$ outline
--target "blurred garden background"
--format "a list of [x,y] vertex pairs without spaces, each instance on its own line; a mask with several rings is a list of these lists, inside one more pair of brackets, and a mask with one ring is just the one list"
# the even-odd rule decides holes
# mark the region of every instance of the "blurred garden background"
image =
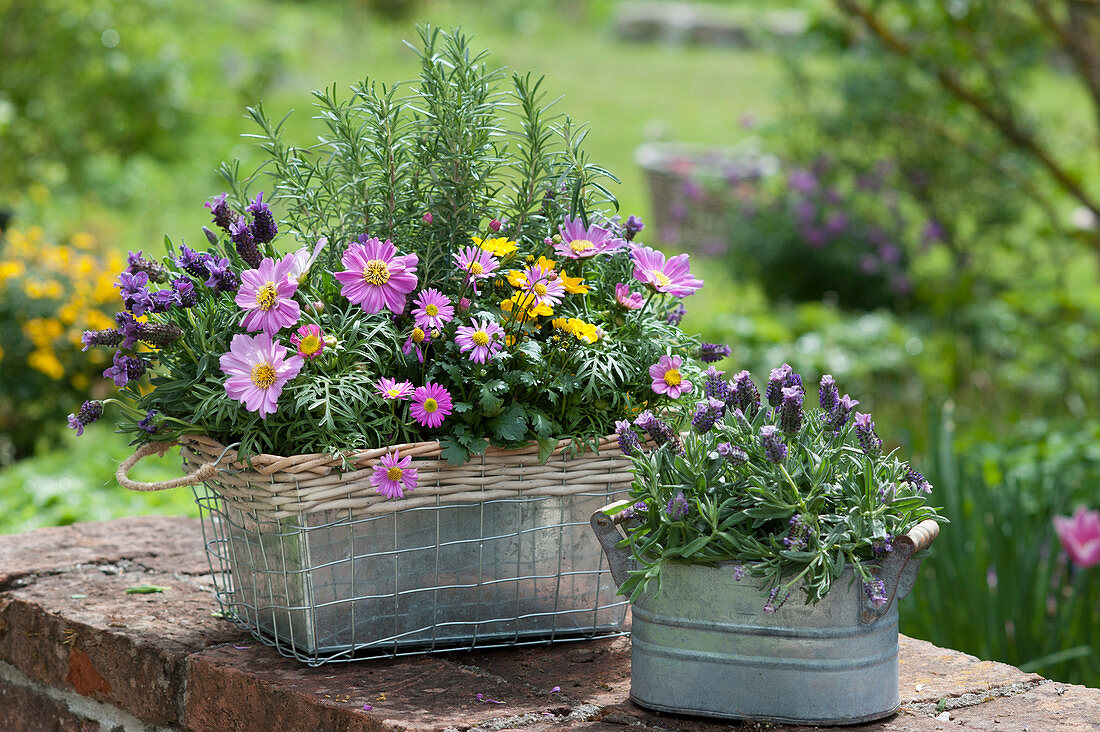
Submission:
[[[224,0],[220,2],[165,0],[0,0],[0,493],[0,533],[149,512],[196,516],[190,493],[128,495],[113,482],[114,468],[131,450],[105,419],[77,438],[64,419],[84,399],[107,394],[96,355],[78,350],[81,330],[111,326],[117,294],[113,281],[129,249],[161,255],[163,237],[200,241],[209,217],[202,203],[225,188],[217,167],[235,159],[248,171],[262,156],[244,135],[255,131],[244,110],[260,100],[275,119],[297,107],[287,123],[291,138],[306,139],[309,89],[414,77],[417,59],[401,42],[415,37],[416,23],[463,27],[496,65],[541,74],[560,111],[591,125],[586,144],[593,160],[615,172],[622,213],[642,216],[644,243],[689,252],[706,286],[688,301],[684,327],[733,350],[718,368],[761,376],[786,360],[811,381],[828,372],[875,417],[881,437],[905,450],[935,486],[933,499],[950,519],[902,612],[902,632],[981,656],[1009,662],[1060,680],[1100,686],[1100,566],[1067,556],[1054,530],[1053,517],[1100,506],[1100,7],[1059,0],[827,0],[691,3],[596,0]],[[146,480],[179,474],[172,456],[134,472]]]

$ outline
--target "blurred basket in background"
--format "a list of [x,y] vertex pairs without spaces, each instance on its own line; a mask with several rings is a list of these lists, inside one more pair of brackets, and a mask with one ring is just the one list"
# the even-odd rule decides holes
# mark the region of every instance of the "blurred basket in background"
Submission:
[[742,200],[748,200],[760,181],[778,172],[780,166],[777,157],[759,152],[757,140],[750,138],[735,146],[723,147],[685,143],[646,143],[636,150],[635,158],[646,172],[655,222],[653,237],[662,246],[675,247],[691,253],[715,256],[724,253],[729,243],[729,217]]
[[[192,436],[181,439],[184,466],[195,486],[217,598],[223,612],[259,640],[309,665],[466,648],[553,642],[621,634],[627,608],[588,525],[592,511],[626,495],[632,479],[631,464],[616,448],[614,438],[602,440],[597,453],[585,452],[569,457],[565,440],[546,463],[539,463],[537,446],[518,450],[491,448],[465,465],[453,467],[439,457],[439,443],[429,442],[356,452],[341,460],[325,454],[287,456],[255,455],[248,463],[236,462],[236,452],[209,438]],[[371,467],[394,448],[410,456],[419,472],[417,489],[394,501],[378,494],[370,483]]]

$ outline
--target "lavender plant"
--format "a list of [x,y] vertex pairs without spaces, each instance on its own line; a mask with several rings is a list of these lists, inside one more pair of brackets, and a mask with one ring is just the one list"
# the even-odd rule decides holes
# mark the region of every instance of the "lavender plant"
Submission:
[[[801,377],[786,364],[771,371],[763,399],[747,371],[728,381],[712,366],[705,374],[704,401],[684,399],[644,415],[644,423],[618,423],[621,443],[634,462],[636,478],[631,491],[633,517],[626,541],[639,565],[619,589],[633,601],[655,581],[660,588],[662,569],[670,562],[705,564],[735,561],[753,575],[765,578],[765,611],[775,612],[795,589],[800,589],[807,604],[821,600],[849,566],[862,581],[872,602],[885,602],[882,583],[874,577],[875,561],[892,550],[892,540],[925,519],[945,521],[925,500],[932,486],[894,451],[884,453],[870,415],[853,411],[859,402],[839,393],[831,376],[822,377],[817,406],[807,405]],[[636,440],[635,425],[653,436],[666,434],[648,451]]]

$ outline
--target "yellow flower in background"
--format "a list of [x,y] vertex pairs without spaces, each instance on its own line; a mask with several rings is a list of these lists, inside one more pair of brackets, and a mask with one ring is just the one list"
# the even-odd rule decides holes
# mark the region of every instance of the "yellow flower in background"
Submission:
[[21,277],[25,273],[26,269],[25,265],[19,261],[4,261],[0,263],[0,284],[9,279],[13,279]]
[[478,237],[470,237],[474,244],[482,249],[491,253],[499,257],[503,257],[517,250],[518,246],[516,242],[508,240],[506,237],[499,237],[484,240]]
[[0,346],[0,361],[2,361],[4,356],[4,350],[2,346]]
[[94,330],[105,330],[114,327],[116,324],[114,320],[99,310],[95,309],[90,309],[85,312],[85,321],[89,329]]
[[583,284],[583,277],[570,277],[563,272],[559,275],[566,292],[573,294],[585,294],[589,292],[590,288]]
[[77,373],[69,380],[72,386],[79,391],[85,391],[90,385],[90,380],[86,374]]
[[71,242],[73,246],[82,249],[92,249],[96,243],[96,238],[91,234],[84,232],[74,234],[71,238]]
[[54,380],[60,380],[64,375],[64,367],[52,350],[40,348],[35,350],[28,356],[27,361],[28,366],[44,374],[48,377]]
[[64,333],[64,328],[59,320],[43,318],[35,318],[26,322],[21,329],[23,333],[36,347],[45,348]]
[[562,330],[572,335],[581,341],[589,344],[593,344],[599,339],[599,333],[597,328],[594,324],[588,323],[577,318],[560,318],[552,320],[551,325],[556,329]]

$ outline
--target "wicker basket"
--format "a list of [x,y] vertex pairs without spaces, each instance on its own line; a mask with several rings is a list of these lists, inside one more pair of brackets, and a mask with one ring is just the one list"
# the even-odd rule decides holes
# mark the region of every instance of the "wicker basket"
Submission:
[[655,234],[661,244],[693,253],[714,256],[724,253],[729,243],[729,217],[741,200],[764,178],[778,172],[779,164],[775,157],[758,152],[753,141],[747,140],[737,147],[720,147],[680,143],[652,143],[640,146],[636,152],[636,160],[646,172],[655,220]]
[[[258,455],[239,463],[235,451],[208,437],[190,436],[181,439],[182,464],[189,475],[164,484],[139,484],[125,477],[130,467],[147,454],[164,451],[167,445],[146,445],[119,467],[120,484],[140,491],[194,483],[218,601],[224,613],[259,640],[309,664],[470,648],[551,642],[621,634],[627,608],[589,526],[589,516],[601,506],[625,496],[632,479],[631,462],[618,452],[614,438],[601,439],[598,451],[570,456],[564,440],[546,463],[539,463],[537,446],[516,450],[490,449],[461,467],[442,461],[438,442],[417,443],[349,453],[342,460],[326,454],[289,456]],[[419,475],[416,490],[395,501],[379,495],[370,483],[371,467],[393,449],[412,456]]]

